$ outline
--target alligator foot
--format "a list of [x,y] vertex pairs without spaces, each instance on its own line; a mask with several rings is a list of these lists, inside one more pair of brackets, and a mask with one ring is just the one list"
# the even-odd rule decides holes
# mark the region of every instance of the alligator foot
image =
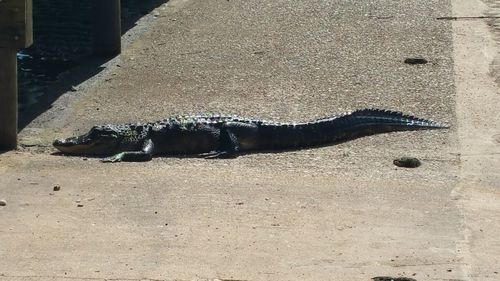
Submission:
[[237,154],[236,153],[232,153],[225,151],[213,151],[205,153],[204,153],[197,155],[206,159],[223,159],[236,158],[237,156]]
[[102,159],[101,162],[107,163],[122,162],[122,161],[127,162],[141,162],[150,161],[152,158],[152,154],[146,151],[129,151],[125,152],[122,152],[110,157]]
[[110,163],[121,162],[123,157],[123,154],[125,153],[119,153],[113,156],[101,159],[101,162],[106,163]]

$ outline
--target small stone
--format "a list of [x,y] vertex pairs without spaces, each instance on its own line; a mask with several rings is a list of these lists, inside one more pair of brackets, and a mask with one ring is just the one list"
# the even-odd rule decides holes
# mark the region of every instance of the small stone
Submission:
[[77,207],[83,207],[85,205],[81,204],[78,204]]
[[399,167],[411,168],[415,168],[421,166],[421,161],[418,159],[414,157],[401,157],[401,158],[393,160],[393,164]]
[[428,62],[425,58],[419,56],[415,57],[405,58],[404,63],[413,65],[418,64],[427,64]]
[[8,203],[4,200],[0,200],[0,206],[6,206],[7,204]]
[[61,187],[58,185],[57,185],[53,187],[53,191],[60,191]]

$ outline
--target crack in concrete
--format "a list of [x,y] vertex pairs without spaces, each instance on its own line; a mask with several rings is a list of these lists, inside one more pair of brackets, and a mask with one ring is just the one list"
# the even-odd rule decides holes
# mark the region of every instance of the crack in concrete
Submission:
[[[52,278],[52,279],[56,278],[72,280],[83,280],[118,281],[191,281],[193,280],[175,279],[166,279],[144,278],[123,278],[115,277],[117,278],[95,277],[90,277],[72,276],[44,275],[10,275],[0,274],[0,280],[4,278],[30,278],[37,280],[41,278]],[[236,280],[214,279],[200,279],[203,280],[207,280],[207,281],[211,280],[232,281],[245,281],[243,280]]]
[[445,17],[438,17],[435,19],[440,20],[466,20],[483,19],[496,19],[500,18],[500,16],[462,16],[458,17],[454,16],[449,16]]
[[[113,281],[193,281],[193,279],[167,279],[145,278],[124,278],[116,277],[112,278],[100,277],[92,277],[70,276],[46,275],[12,275],[0,274],[0,280],[4,278],[24,278],[22,279],[29,278],[37,279],[44,278],[49,278],[53,279],[56,278],[74,280],[80,280]],[[250,281],[245,279],[222,279],[218,278],[212,279],[195,279],[201,281]]]

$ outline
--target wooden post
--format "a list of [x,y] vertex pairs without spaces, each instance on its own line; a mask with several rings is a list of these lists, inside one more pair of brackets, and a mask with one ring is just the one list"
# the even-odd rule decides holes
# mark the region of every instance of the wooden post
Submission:
[[27,47],[32,44],[32,0],[0,0],[0,150],[6,150],[15,149],[17,145],[18,116],[17,105],[17,50]]
[[93,0],[93,6],[94,14],[93,12],[94,40],[94,54],[102,56],[113,56],[121,53],[121,9],[120,0]]
[[17,146],[18,115],[17,106],[18,102],[17,87],[17,58],[15,49],[7,48],[0,48],[0,126],[0,150],[8,150],[15,149]]

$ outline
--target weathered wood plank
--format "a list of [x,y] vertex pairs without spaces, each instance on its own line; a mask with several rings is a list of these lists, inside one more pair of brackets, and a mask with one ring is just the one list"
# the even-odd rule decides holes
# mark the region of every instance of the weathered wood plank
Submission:
[[18,122],[17,99],[17,58],[15,49],[7,48],[0,48],[0,126],[0,150],[6,150],[15,149],[17,145],[17,129]]
[[32,44],[32,0],[0,0],[0,47],[9,48],[14,48],[18,49],[27,47]]

